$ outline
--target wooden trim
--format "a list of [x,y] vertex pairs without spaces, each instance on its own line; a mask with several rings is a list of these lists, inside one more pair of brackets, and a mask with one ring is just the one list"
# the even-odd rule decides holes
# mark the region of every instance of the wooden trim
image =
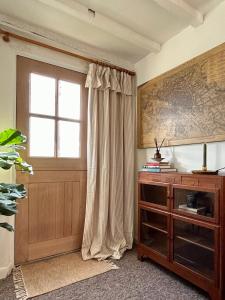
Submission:
[[134,77],[136,73],[127,69],[108,63],[81,55],[56,47],[28,38],[22,36],[17,34],[0,29],[0,35],[2,35],[2,38],[4,42],[8,42],[10,41],[10,37],[33,45],[39,46],[43,48],[57,52],[76,58],[86,61],[90,63],[93,63],[101,65],[115,69],[121,72],[124,72]]

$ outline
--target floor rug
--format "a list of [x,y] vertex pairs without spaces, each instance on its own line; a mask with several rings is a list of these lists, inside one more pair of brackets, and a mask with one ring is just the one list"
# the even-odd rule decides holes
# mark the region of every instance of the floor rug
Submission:
[[107,261],[101,261],[93,260],[83,261],[80,253],[71,253],[69,254],[63,255],[24,265],[16,267],[13,271],[13,277],[16,295],[17,299],[24,300],[52,291],[71,284],[104,273],[113,269],[119,268],[111,262]]

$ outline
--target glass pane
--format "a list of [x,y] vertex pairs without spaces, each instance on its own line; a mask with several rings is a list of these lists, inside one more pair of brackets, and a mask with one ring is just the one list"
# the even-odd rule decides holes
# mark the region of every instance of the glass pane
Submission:
[[167,232],[167,217],[164,215],[150,211],[142,209],[141,210],[141,223],[146,225],[147,226],[157,229],[161,231]]
[[30,156],[47,157],[54,157],[55,137],[55,121],[50,119],[44,118],[30,117],[30,131],[29,135],[30,143]]
[[165,206],[167,205],[167,188],[163,186],[159,186],[147,184],[141,184],[141,200],[143,201],[152,203]]
[[179,263],[210,278],[213,278],[214,270],[214,231],[210,229],[200,226],[176,220],[174,223],[174,260]]
[[196,191],[184,189],[174,189],[174,208],[184,212],[196,215],[202,215],[210,218],[214,217],[214,210],[215,194],[201,191]]
[[164,233],[147,226],[144,224],[142,224],[141,227],[141,243],[147,246],[153,250],[158,252],[166,256],[167,256],[168,251],[167,246],[167,234]]
[[33,113],[45,115],[49,115],[54,116],[55,114],[55,79],[50,77],[40,75],[32,73],[31,72],[30,79],[30,112]]
[[58,109],[58,113],[59,117],[69,118],[72,119],[79,120],[80,118],[80,85],[78,84],[73,83],[65,81],[59,80],[59,90]]
[[59,157],[63,157],[78,158],[80,155],[80,124],[75,122],[63,121],[59,121],[58,124],[58,155]]

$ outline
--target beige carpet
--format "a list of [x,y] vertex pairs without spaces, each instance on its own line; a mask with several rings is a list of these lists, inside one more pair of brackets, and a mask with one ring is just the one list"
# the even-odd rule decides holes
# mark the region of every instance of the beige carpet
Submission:
[[107,261],[99,261],[93,260],[83,261],[80,253],[72,253],[68,254],[25,265],[14,268],[13,275],[15,290],[17,299],[24,300],[35,296],[40,295],[65,286],[91,277],[104,273],[113,269],[119,268],[112,263]]

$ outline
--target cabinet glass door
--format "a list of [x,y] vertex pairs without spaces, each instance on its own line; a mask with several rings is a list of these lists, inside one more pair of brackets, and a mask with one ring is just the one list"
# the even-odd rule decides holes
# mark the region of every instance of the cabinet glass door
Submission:
[[145,208],[140,208],[140,243],[141,243],[155,251],[165,256],[169,255],[168,254],[168,216],[154,211],[143,209]]
[[141,183],[140,186],[140,201],[146,202],[146,203],[156,207],[165,208],[167,209],[168,203],[168,185],[164,185],[148,184]]
[[208,278],[213,279],[214,277],[215,269],[215,230],[184,221],[174,219],[173,224],[173,233],[174,237],[173,242],[173,260],[178,263],[194,271],[203,275]]
[[203,191],[194,189],[174,188],[173,189],[173,197],[174,201],[173,204],[173,208],[178,211],[177,212],[182,214],[191,215],[192,217],[204,219],[205,218],[212,221],[216,219],[217,203],[218,199],[217,192],[215,191]]

